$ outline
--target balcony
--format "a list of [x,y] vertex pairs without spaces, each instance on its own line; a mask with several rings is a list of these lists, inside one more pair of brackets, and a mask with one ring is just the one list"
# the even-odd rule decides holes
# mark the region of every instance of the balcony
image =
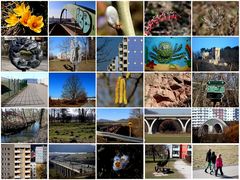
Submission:
[[17,153],[21,153],[20,149],[15,149],[15,151],[13,152]]
[[18,164],[16,165],[15,163],[15,169],[20,168],[21,168],[20,164]]
[[31,155],[30,154],[26,154],[25,157],[26,159],[31,158]]
[[15,163],[19,163],[20,164],[21,163],[20,159],[15,159]]
[[29,150],[25,150],[25,153],[31,153],[31,151]]
[[25,175],[25,179],[31,179],[30,173],[29,175]]
[[21,173],[20,169],[15,169],[14,173],[15,171],[15,174],[20,174]]
[[16,175],[15,174],[14,179],[21,179],[20,175]]
[[27,170],[25,170],[26,175],[27,174],[31,173],[31,170],[29,169]]
[[31,165],[28,163],[26,163],[25,166],[25,168],[31,168]]

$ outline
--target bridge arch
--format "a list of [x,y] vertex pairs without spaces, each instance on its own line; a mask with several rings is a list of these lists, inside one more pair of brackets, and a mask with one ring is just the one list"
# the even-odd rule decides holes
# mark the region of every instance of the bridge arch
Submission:
[[[149,122],[145,119],[144,120],[145,124],[145,128],[148,133],[149,135],[150,133],[150,126]],[[152,133],[151,132],[151,134],[152,134]]]
[[60,18],[60,23],[64,22],[62,21],[63,17],[63,14],[65,10],[67,14],[67,9],[65,8],[61,11]]
[[[151,134],[155,133],[152,131],[157,131],[155,130],[160,128],[158,127],[167,120],[172,120],[174,122],[179,122],[175,125],[178,126],[178,124],[181,129],[181,131],[185,133],[187,130],[187,126],[188,128],[190,121],[191,123],[191,118],[187,119],[187,120],[184,125],[184,121],[180,118],[164,117],[157,117],[152,120],[153,119],[149,119],[152,121],[148,121],[146,118],[149,118],[147,117],[144,119],[146,126],[147,124],[147,134]],[[183,119],[186,120],[186,119],[187,118]],[[177,126],[176,128],[178,128]],[[191,127],[190,128],[191,130]]]

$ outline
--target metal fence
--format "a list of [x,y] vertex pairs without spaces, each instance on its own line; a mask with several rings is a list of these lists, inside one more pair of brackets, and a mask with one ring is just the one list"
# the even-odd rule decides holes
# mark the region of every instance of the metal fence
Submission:
[[2,85],[2,92],[1,94],[2,102],[4,102],[15,95],[22,91],[27,85],[27,81],[26,80],[12,79],[2,78],[1,87]]

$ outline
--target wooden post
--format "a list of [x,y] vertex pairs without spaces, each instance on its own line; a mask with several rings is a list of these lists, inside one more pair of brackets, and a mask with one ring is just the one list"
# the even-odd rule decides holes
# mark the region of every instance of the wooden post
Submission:
[[130,121],[128,122],[129,130],[129,135],[131,138],[132,131],[131,133],[132,129],[131,131],[132,126],[132,122]]

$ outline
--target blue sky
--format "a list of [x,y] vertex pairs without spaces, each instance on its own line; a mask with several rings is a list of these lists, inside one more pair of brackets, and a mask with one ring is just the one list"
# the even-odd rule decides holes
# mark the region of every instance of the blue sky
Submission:
[[[72,38],[70,37],[50,37],[49,40],[50,49],[50,53],[53,53],[53,55],[57,55],[61,53],[61,51],[59,47],[60,44],[62,44],[62,42],[67,42],[65,41]],[[79,38],[77,38],[78,42],[79,40],[82,45],[84,48],[84,44],[81,43],[81,39],[82,38],[86,38],[88,37],[83,37]]]
[[82,87],[84,88],[86,92],[88,97],[95,97],[95,74],[93,73],[49,73],[49,96],[51,96],[53,98],[61,98],[62,90],[64,84],[70,76],[75,75],[77,75],[81,82]]
[[18,73],[14,72],[15,73],[3,72],[1,74],[2,77],[15,79],[24,79],[28,78],[35,79],[43,79],[48,77],[48,73],[40,73],[36,72],[32,73],[27,72],[21,73],[23,72]]
[[[76,2],[76,4],[81,6],[87,7],[91,9],[95,10],[95,1],[54,1],[50,1],[49,4],[49,18],[50,18],[54,16],[56,18],[60,18],[60,16],[61,12],[65,5],[70,4],[75,4],[75,3]],[[68,13],[68,17],[71,17],[69,16],[70,14]]]
[[201,48],[207,48],[209,49],[213,47],[224,48],[228,46],[233,47],[238,46],[238,37],[193,37],[192,40],[192,46],[193,52],[197,52],[201,50]]
[[129,118],[131,110],[132,109],[97,109],[97,120],[101,119],[105,119],[115,121],[122,119],[125,119]]
[[94,152],[95,150],[95,146],[93,145],[72,145],[66,144],[68,145],[50,145],[49,148],[49,152]]
[[164,115],[162,116],[167,115],[165,116],[170,115],[191,115],[191,109],[189,108],[174,108],[172,109],[145,109],[145,114],[150,114],[146,111],[150,110],[148,111],[152,111],[160,115]]

